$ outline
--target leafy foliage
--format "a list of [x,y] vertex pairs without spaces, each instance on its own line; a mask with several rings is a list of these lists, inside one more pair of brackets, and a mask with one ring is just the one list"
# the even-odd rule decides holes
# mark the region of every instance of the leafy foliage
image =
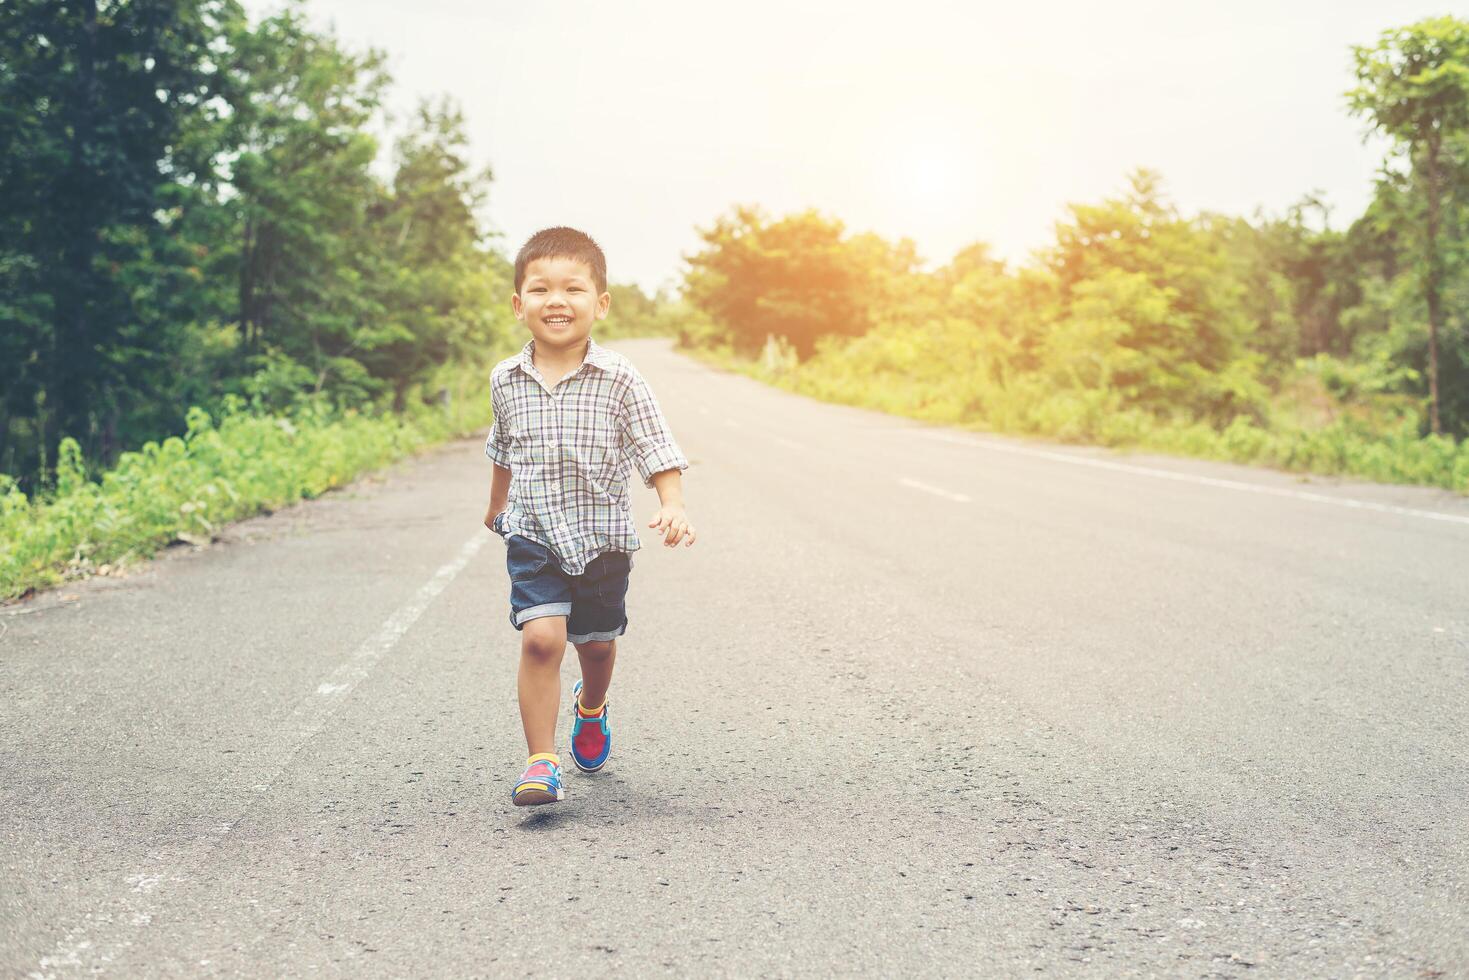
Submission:
[[[770,329],[756,359],[746,352],[757,332],[778,322],[762,318],[733,333],[727,318],[753,308],[745,297],[760,290],[758,280],[727,286],[705,270],[751,265],[745,245],[732,256],[704,255],[691,271],[690,295],[706,314],[705,326],[681,332],[685,345],[710,349],[725,362],[804,394],[947,423],[1107,445],[1125,445],[1392,481],[1424,482],[1469,491],[1469,447],[1448,436],[1427,436],[1418,305],[1402,259],[1401,211],[1390,196],[1344,233],[1308,224],[1309,200],[1283,218],[1250,222],[1208,214],[1186,219],[1164,199],[1157,175],[1139,170],[1123,195],[1092,205],[1074,205],[1034,264],[1012,272],[977,244],[931,274],[911,270],[862,295],[868,326],[858,337],[836,329],[809,339],[808,350]],[[796,276],[777,274],[788,305],[821,309],[828,294],[819,286],[802,292]],[[1461,433],[1469,421],[1455,406],[1444,414]]]
[[804,355],[811,353],[819,336],[859,336],[872,326],[869,300],[889,293],[916,266],[916,255],[909,241],[892,247],[875,235],[846,236],[840,222],[809,211],[770,222],[758,208],[736,207],[731,214],[719,218],[713,227],[700,232],[707,248],[688,259],[691,269],[685,284],[686,298],[718,324],[741,353],[752,354],[760,349],[768,333],[785,337]]
[[[802,391],[925,417],[1110,444],[1154,444],[1234,457],[1247,449],[1264,461],[1463,486],[1454,446],[1469,430],[1469,22],[1442,16],[1385,32],[1375,44],[1354,48],[1357,86],[1348,93],[1349,108],[1394,141],[1369,208],[1343,231],[1331,228],[1329,207],[1310,194],[1284,216],[1181,215],[1163,196],[1159,175],[1140,169],[1120,197],[1070,207],[1051,245],[1025,267],[1009,270],[977,243],[934,272],[921,272],[910,246],[847,234],[839,222],[810,211],[773,220],[754,208],[738,208],[701,232],[706,246],[690,258],[685,293],[694,313],[678,333],[682,343],[743,361],[749,369]],[[1409,438],[1441,434],[1447,439],[1410,450]],[[1386,458],[1419,460],[1401,467]]]
[[7,477],[0,477],[0,600],[150,555],[169,542],[209,540],[225,523],[318,495],[439,440],[478,429],[489,423],[483,376],[471,370],[449,379],[446,389],[461,397],[445,398],[438,407],[421,406],[406,414],[367,415],[353,410],[338,412],[323,404],[305,405],[286,415],[261,414],[237,398],[227,398],[217,418],[199,407],[188,410],[184,435],[145,443],[140,450],[123,453],[115,466],[91,480],[79,444],[70,438],[61,441],[53,492],[32,498]]
[[[1449,280],[1463,275],[1464,214],[1469,205],[1469,44],[1469,23],[1445,15],[1384,32],[1375,45],[1354,48],[1358,86],[1348,93],[1352,110],[1394,141],[1398,160],[1408,162],[1406,170],[1386,174],[1399,202],[1422,207],[1421,219],[1408,227],[1409,235],[1417,243],[1411,254],[1427,323],[1426,377],[1428,382],[1430,427],[1435,434],[1443,431],[1440,374],[1440,338],[1446,327],[1445,291],[1454,289]],[[1452,354],[1462,368],[1464,358],[1461,341]]]
[[482,363],[510,337],[508,264],[491,246],[481,214],[491,176],[469,161],[462,115],[447,99],[426,101],[395,140],[389,178],[379,176],[381,101],[389,81],[379,51],[353,52],[331,35],[310,30],[296,5],[251,25],[236,0],[139,0],[101,5],[20,0],[0,5],[0,278],[0,469],[29,491],[45,489],[61,437],[73,436],[87,461],[106,466],[125,448],[179,432],[181,405],[220,406],[233,395],[260,411],[286,411],[323,402],[338,408],[411,410],[413,398],[435,397],[433,377],[445,363]]
[[89,450],[112,454],[128,436],[131,407],[154,396],[170,377],[167,351],[180,343],[183,324],[166,316],[168,303],[154,304],[186,279],[168,231],[169,209],[191,196],[198,182],[208,180],[209,158],[188,135],[217,116],[226,82],[208,43],[236,25],[242,15],[235,0],[147,0],[106,4],[14,0],[0,7],[0,240],[0,471],[26,471],[45,464],[63,433],[75,433]]

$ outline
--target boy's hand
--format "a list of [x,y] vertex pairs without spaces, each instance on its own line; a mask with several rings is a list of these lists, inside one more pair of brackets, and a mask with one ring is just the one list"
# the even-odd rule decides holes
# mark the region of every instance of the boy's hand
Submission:
[[680,540],[684,540],[686,547],[693,544],[696,536],[694,528],[689,522],[683,506],[674,504],[664,504],[648,526],[655,529],[666,537],[663,543],[668,547],[675,547]]
[[494,521],[506,508],[503,506],[497,507],[492,505],[487,511],[484,521],[485,527],[495,532]]

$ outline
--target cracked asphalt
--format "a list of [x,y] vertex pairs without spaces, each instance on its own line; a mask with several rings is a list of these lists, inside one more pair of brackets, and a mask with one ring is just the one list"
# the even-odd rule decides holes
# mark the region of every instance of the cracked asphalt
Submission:
[[[176,549],[126,576],[79,583],[0,611],[0,973],[9,976],[500,976],[530,973],[708,976],[1469,977],[1469,500],[1438,491],[1295,477],[1263,470],[1004,440],[799,398],[699,364],[659,340],[613,341],[648,377],[691,463],[684,489],[699,543],[666,550],[643,531],[611,698],[616,748],[605,772],[568,775],[565,802],[523,811],[507,801],[525,754],[513,695],[519,635],[510,627],[502,541],[481,528],[490,474],[477,440],[456,442],[319,500],[237,525],[207,549]],[[657,497],[635,486],[635,518],[646,525]]]

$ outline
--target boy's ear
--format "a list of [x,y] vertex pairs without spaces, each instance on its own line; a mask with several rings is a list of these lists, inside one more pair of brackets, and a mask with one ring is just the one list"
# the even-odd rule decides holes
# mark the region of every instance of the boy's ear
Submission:
[[607,316],[610,305],[611,296],[609,292],[604,292],[598,298],[596,310],[596,319],[603,319]]
[[517,293],[512,293],[511,303],[513,312],[517,319],[524,319],[524,308],[521,299]]

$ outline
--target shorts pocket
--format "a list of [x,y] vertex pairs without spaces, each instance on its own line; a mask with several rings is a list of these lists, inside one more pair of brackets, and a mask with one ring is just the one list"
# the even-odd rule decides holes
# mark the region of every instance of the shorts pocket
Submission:
[[605,552],[599,559],[603,564],[596,577],[596,590],[599,601],[608,606],[618,605],[624,601],[629,583],[630,557],[626,552]]
[[522,579],[537,576],[549,563],[552,556],[550,550],[518,533],[507,537],[507,566],[512,579]]

